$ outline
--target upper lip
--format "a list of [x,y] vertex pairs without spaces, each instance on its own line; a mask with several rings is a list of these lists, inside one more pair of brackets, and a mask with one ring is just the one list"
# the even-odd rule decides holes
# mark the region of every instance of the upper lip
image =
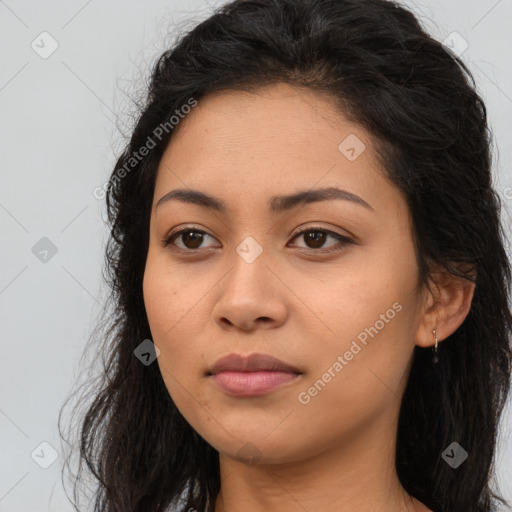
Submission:
[[300,370],[278,359],[266,354],[252,354],[248,356],[233,353],[218,360],[210,369],[208,373],[211,375],[224,371],[239,371],[243,372],[260,371],[281,371],[300,374]]

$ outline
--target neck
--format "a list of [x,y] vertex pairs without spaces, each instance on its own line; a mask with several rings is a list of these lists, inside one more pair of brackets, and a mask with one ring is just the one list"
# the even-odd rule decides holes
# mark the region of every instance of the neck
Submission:
[[301,460],[291,460],[285,463],[252,465],[220,454],[221,489],[215,501],[215,512],[234,512],[242,510],[253,512],[295,512],[299,510],[328,510],[338,512],[428,512],[428,508],[406,492],[401,485],[395,470],[395,438],[386,440],[385,433],[394,431],[389,426],[381,423],[380,427],[373,427],[367,432],[358,431],[337,443],[327,440],[323,452]]

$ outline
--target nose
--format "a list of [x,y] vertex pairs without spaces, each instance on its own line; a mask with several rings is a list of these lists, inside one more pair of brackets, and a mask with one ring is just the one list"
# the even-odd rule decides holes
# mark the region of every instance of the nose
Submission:
[[213,311],[215,322],[222,328],[226,330],[234,330],[251,331],[258,328],[269,329],[281,326],[286,320],[288,313],[286,298],[288,289],[277,274],[276,269],[269,267],[262,256],[250,263],[236,255],[231,269],[219,283],[220,293]]

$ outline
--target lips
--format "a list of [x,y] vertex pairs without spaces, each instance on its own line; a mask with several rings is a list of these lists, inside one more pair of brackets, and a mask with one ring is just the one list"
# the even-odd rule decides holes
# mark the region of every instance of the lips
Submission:
[[248,356],[244,356],[234,353],[218,360],[208,371],[208,375],[214,375],[223,371],[244,372],[273,371],[283,372],[295,374],[303,373],[297,368],[269,355],[263,354],[252,354]]
[[234,353],[218,360],[207,374],[209,379],[222,391],[231,397],[242,398],[256,397],[272,393],[299,380],[303,374],[299,369],[271,356],[263,354],[255,354],[244,356]]

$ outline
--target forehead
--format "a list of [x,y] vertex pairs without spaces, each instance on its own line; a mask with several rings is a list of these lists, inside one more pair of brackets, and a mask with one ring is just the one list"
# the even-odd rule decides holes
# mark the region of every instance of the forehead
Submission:
[[205,97],[180,123],[163,155],[159,166],[155,188],[155,203],[165,194],[174,189],[192,188],[210,192],[214,196],[228,198],[246,208],[256,197],[256,193],[267,198],[262,206],[267,208],[268,197],[318,187],[338,187],[362,197],[377,209],[387,203],[388,208],[400,199],[392,184],[385,178],[374,153],[371,136],[363,127],[346,119],[328,96],[302,88],[298,89],[285,84],[277,84],[254,92],[224,91]]
[[292,157],[298,154],[306,156],[324,152],[327,159],[331,155],[338,156],[339,136],[358,133],[359,137],[371,143],[370,138],[363,128],[345,119],[343,113],[336,108],[334,101],[325,94],[320,94],[304,88],[293,87],[287,84],[280,83],[250,92],[233,90],[216,92],[200,100],[197,105],[180,123],[168,147],[168,153],[175,153],[173,146],[178,146],[199,147],[193,139],[197,137],[202,152],[228,151],[233,155],[245,156],[245,160],[255,155],[262,155],[272,152],[274,157],[282,154],[284,150],[288,150],[284,156]]

